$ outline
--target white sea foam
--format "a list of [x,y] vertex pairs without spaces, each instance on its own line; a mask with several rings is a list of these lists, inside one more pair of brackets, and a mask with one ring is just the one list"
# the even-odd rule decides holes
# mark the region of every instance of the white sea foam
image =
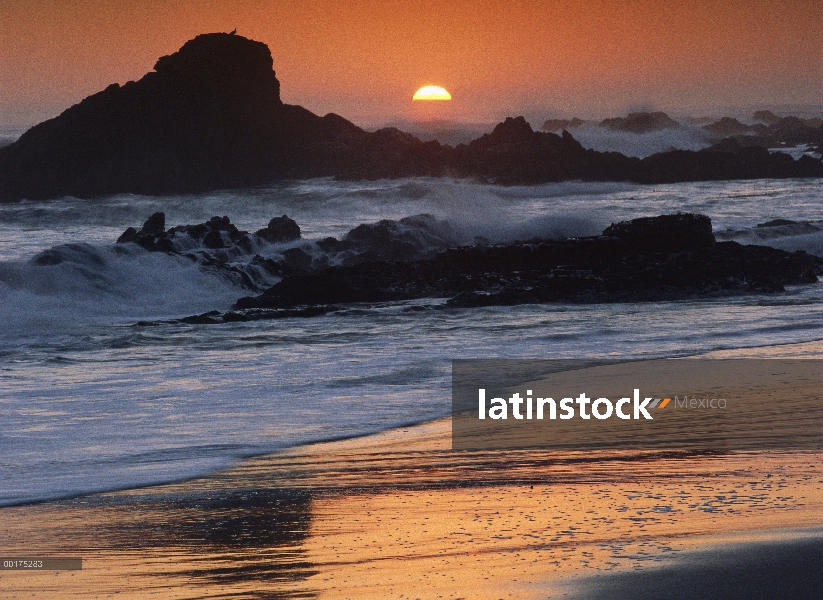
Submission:
[[[340,238],[355,225],[427,213],[444,222],[465,241],[481,235],[492,241],[593,234],[615,220],[681,211],[702,212],[712,217],[716,231],[742,241],[813,249],[821,242],[819,233],[755,227],[777,217],[814,224],[823,220],[822,180],[711,182],[648,186],[573,182],[535,186],[497,187],[468,182],[425,179],[341,183],[326,179],[282,184],[263,189],[163,198],[131,196],[0,205],[0,437],[5,452],[0,457],[0,505],[185,477],[218,468],[245,455],[308,441],[373,431],[449,412],[449,364],[453,358],[643,357],[684,355],[712,350],[823,339],[823,285],[797,286],[785,294],[671,303],[518,306],[446,311],[439,300],[367,308],[357,307],[316,318],[211,325],[159,324],[137,327],[136,322],[226,308],[247,291],[185,259],[113,244],[121,232],[161,209],[169,226],[202,222],[215,215],[227,215],[242,229],[254,231],[284,213],[296,219],[308,241],[255,248],[273,255],[330,235]],[[56,256],[39,260],[58,264],[31,264],[34,257],[53,248]]]
[[640,134],[623,131],[617,131],[602,127],[598,124],[591,123],[569,131],[584,147],[603,152],[619,152],[625,155],[643,158],[659,152],[665,152],[673,149],[686,150],[698,150],[708,147],[717,140],[714,136],[697,125],[684,125],[679,128],[666,129]]
[[85,328],[91,325],[151,318],[175,317],[215,309],[227,309],[242,291],[217,274],[205,271],[186,259],[159,253],[149,253],[133,245],[101,247],[85,244],[68,244],[55,247],[27,261],[0,261],[0,303],[4,308],[4,325],[0,333],[0,340],[21,336],[46,335]]

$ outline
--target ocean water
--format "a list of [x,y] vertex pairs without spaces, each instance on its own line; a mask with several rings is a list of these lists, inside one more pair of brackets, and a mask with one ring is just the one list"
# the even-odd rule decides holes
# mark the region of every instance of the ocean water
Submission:
[[[566,183],[504,188],[463,181],[420,179],[351,183],[323,179],[279,184],[268,188],[173,197],[117,196],[94,200],[67,199],[0,205],[0,506],[182,479],[215,470],[248,456],[306,442],[362,434],[444,415],[450,410],[450,360],[456,358],[550,358],[678,356],[823,339],[823,284],[793,287],[784,294],[659,303],[576,305],[535,305],[447,310],[440,299],[359,307],[318,317],[210,325],[187,325],[162,321],[228,307],[250,291],[227,278],[184,259],[113,244],[127,226],[138,226],[154,211],[165,211],[167,227],[201,222],[215,215],[228,215],[239,228],[254,231],[282,213],[296,219],[306,240],[342,235],[358,224],[428,213],[447,223],[461,244],[482,236],[493,242],[595,234],[614,221],[681,211],[709,214],[719,238],[823,253],[823,180],[722,182],[657,185]],[[257,248],[262,255],[276,256],[289,246],[308,247],[301,241]],[[62,257],[60,264],[38,265],[31,259],[48,249]],[[755,225],[777,217],[801,223],[765,229]]]

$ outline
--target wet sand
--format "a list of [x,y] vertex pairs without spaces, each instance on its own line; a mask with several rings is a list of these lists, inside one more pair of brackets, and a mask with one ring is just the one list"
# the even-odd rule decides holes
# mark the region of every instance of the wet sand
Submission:
[[616,574],[608,577],[593,577],[570,586],[572,598],[585,598],[591,600],[628,600],[638,598],[649,600],[667,600],[673,597],[683,600],[721,600],[744,598],[748,600],[799,599],[820,599],[823,589],[823,530],[817,530],[811,536],[800,532],[787,539],[752,540],[747,543],[730,543],[690,553],[674,564],[658,568]]
[[[695,577],[721,585],[733,573],[773,572],[775,583],[804,572],[804,557],[819,556],[823,506],[823,455],[820,451],[700,453],[658,451],[554,452],[529,450],[458,452],[450,450],[450,420],[441,420],[352,440],[314,444],[246,461],[235,468],[187,482],[0,510],[3,555],[82,556],[83,571],[0,571],[0,598],[434,598],[659,597],[631,595],[664,585],[671,597],[684,597]],[[719,552],[709,566],[726,565],[728,570],[699,570],[701,552]]]

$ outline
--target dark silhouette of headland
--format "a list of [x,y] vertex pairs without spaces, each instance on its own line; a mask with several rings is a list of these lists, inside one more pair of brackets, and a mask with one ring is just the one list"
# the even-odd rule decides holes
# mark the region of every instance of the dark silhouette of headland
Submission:
[[299,106],[283,104],[268,46],[233,33],[202,34],[184,44],[178,52],[159,58],[153,70],[138,81],[112,85],[24,133],[16,142],[0,149],[0,201],[58,198],[67,195],[85,198],[121,193],[161,195],[253,186],[278,180],[330,176],[348,180],[426,176],[470,177],[499,184],[527,184],[574,179],[628,181],[645,183],[748,178],[823,177],[823,162],[807,156],[796,161],[786,154],[771,154],[764,148],[734,142],[698,152],[684,151],[667,152],[642,159],[584,149],[566,130],[559,134],[534,131],[522,117],[506,119],[489,134],[453,148],[434,141],[424,142],[393,127],[369,133],[334,113],[321,117]]

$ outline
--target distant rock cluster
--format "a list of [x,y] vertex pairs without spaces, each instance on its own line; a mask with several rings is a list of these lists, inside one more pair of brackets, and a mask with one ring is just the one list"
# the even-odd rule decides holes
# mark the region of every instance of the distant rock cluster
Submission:
[[[805,145],[816,147],[823,145],[823,119],[817,118],[805,119],[793,116],[780,117],[770,111],[757,111],[753,115],[754,124],[746,124],[733,117],[722,117],[718,119],[699,119],[689,121],[701,125],[703,129],[719,140],[725,138],[735,138],[738,144],[745,146],[757,146],[765,148],[775,148]],[[659,112],[632,112],[626,117],[619,117],[604,119],[598,125],[614,131],[622,131],[641,135],[657,131],[680,128],[684,126],[665,113]],[[557,132],[586,125],[590,122],[575,117],[571,119],[552,119],[545,121],[542,127],[543,131]]]
[[[584,124],[579,120],[564,121],[562,135],[534,130],[522,117],[510,118],[472,142],[451,147],[434,140],[426,142],[392,127],[368,133],[335,113],[320,117],[303,108],[283,103],[268,46],[237,35],[216,33],[200,35],[184,44],[178,52],[159,58],[153,70],[138,81],[112,85],[27,131],[15,142],[0,149],[0,201],[33,200],[71,196],[88,198],[119,193],[161,195],[253,186],[284,179],[331,176],[348,180],[426,176],[469,177],[492,183],[525,184],[567,180],[657,182],[776,177],[823,177],[823,162],[807,156],[796,161],[753,151],[747,147],[802,143],[823,144],[823,127],[790,116],[776,121],[771,114],[757,113],[770,123],[755,125],[752,136],[731,120],[712,125],[720,135],[731,132],[738,144],[719,145],[702,152],[682,151],[657,154],[641,161],[616,153],[604,153],[584,149],[566,129]],[[651,112],[604,120],[603,127],[640,134],[680,126],[663,112]]]

